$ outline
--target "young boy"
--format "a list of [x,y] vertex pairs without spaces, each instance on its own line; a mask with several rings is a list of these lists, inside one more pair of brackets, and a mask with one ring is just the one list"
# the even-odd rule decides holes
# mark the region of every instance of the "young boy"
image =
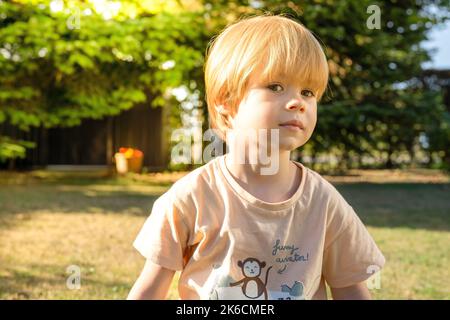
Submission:
[[[211,125],[229,146],[229,152],[216,158],[180,179],[154,203],[151,214],[134,242],[134,246],[147,260],[143,270],[129,294],[128,299],[165,299],[175,271],[181,271],[178,287],[180,299],[327,299],[325,282],[329,285],[334,299],[371,299],[365,280],[383,267],[385,259],[353,209],[333,186],[317,173],[298,162],[290,161],[290,152],[305,144],[312,135],[317,119],[317,104],[326,88],[328,79],[327,60],[318,41],[303,25],[283,16],[264,15],[244,19],[226,28],[213,42],[208,52],[205,67],[206,92]],[[269,145],[269,162],[253,161],[237,147],[237,142],[249,149],[261,151],[263,145]],[[257,142],[244,132],[257,131],[263,129],[277,133],[268,137],[269,143]],[[267,164],[276,169],[268,174],[263,172]],[[238,134],[230,135],[231,130],[240,130]]]

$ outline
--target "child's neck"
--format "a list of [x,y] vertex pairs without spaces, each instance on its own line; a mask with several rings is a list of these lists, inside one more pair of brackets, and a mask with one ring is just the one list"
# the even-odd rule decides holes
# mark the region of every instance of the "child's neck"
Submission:
[[[242,187],[251,194],[260,199],[267,202],[280,202],[291,198],[299,186],[302,178],[302,174],[301,169],[290,160],[290,151],[280,151],[278,161],[277,168],[272,175],[261,174],[264,167],[270,167],[272,163],[263,165],[259,163],[254,164],[246,159],[244,164],[236,160],[238,157],[231,151],[226,155],[225,160],[226,165],[231,174]],[[273,157],[269,157],[270,161],[275,161]]]

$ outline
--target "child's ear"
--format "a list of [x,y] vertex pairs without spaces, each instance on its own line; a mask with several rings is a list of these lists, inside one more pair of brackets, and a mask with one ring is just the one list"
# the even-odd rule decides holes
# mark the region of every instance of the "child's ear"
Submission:
[[222,104],[220,105],[219,105],[215,107],[217,112],[222,115],[229,115],[230,113],[229,109],[224,105]]
[[222,115],[226,117],[226,118],[232,126],[234,129],[234,119],[231,115],[231,111],[230,111],[229,107],[223,104],[220,104],[215,107],[217,112]]

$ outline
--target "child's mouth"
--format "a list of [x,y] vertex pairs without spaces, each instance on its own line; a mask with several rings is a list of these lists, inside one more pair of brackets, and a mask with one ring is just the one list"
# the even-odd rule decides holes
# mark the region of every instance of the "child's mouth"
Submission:
[[280,127],[296,132],[303,130],[303,129],[298,126],[294,125],[280,125]]

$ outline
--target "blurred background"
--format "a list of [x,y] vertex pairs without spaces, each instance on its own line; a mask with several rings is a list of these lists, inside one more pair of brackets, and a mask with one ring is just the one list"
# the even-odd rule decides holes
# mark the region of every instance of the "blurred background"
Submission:
[[[227,25],[242,17],[268,12],[288,14],[312,30],[324,47],[330,70],[329,87],[318,107],[318,122],[311,140],[293,153],[292,157],[317,171],[334,184],[359,214],[387,258],[387,264],[381,275],[381,285],[370,292],[376,299],[450,299],[450,223],[450,1],[338,1],[322,0],[300,1],[262,1],[130,0],[118,1],[96,0],[0,0],[0,299],[124,299],[143,265],[143,258],[130,246],[156,199],[183,175],[203,164],[202,153],[209,142],[202,141],[202,134],[209,128],[203,74],[205,52],[210,40]],[[177,298],[176,277],[169,298]]]

